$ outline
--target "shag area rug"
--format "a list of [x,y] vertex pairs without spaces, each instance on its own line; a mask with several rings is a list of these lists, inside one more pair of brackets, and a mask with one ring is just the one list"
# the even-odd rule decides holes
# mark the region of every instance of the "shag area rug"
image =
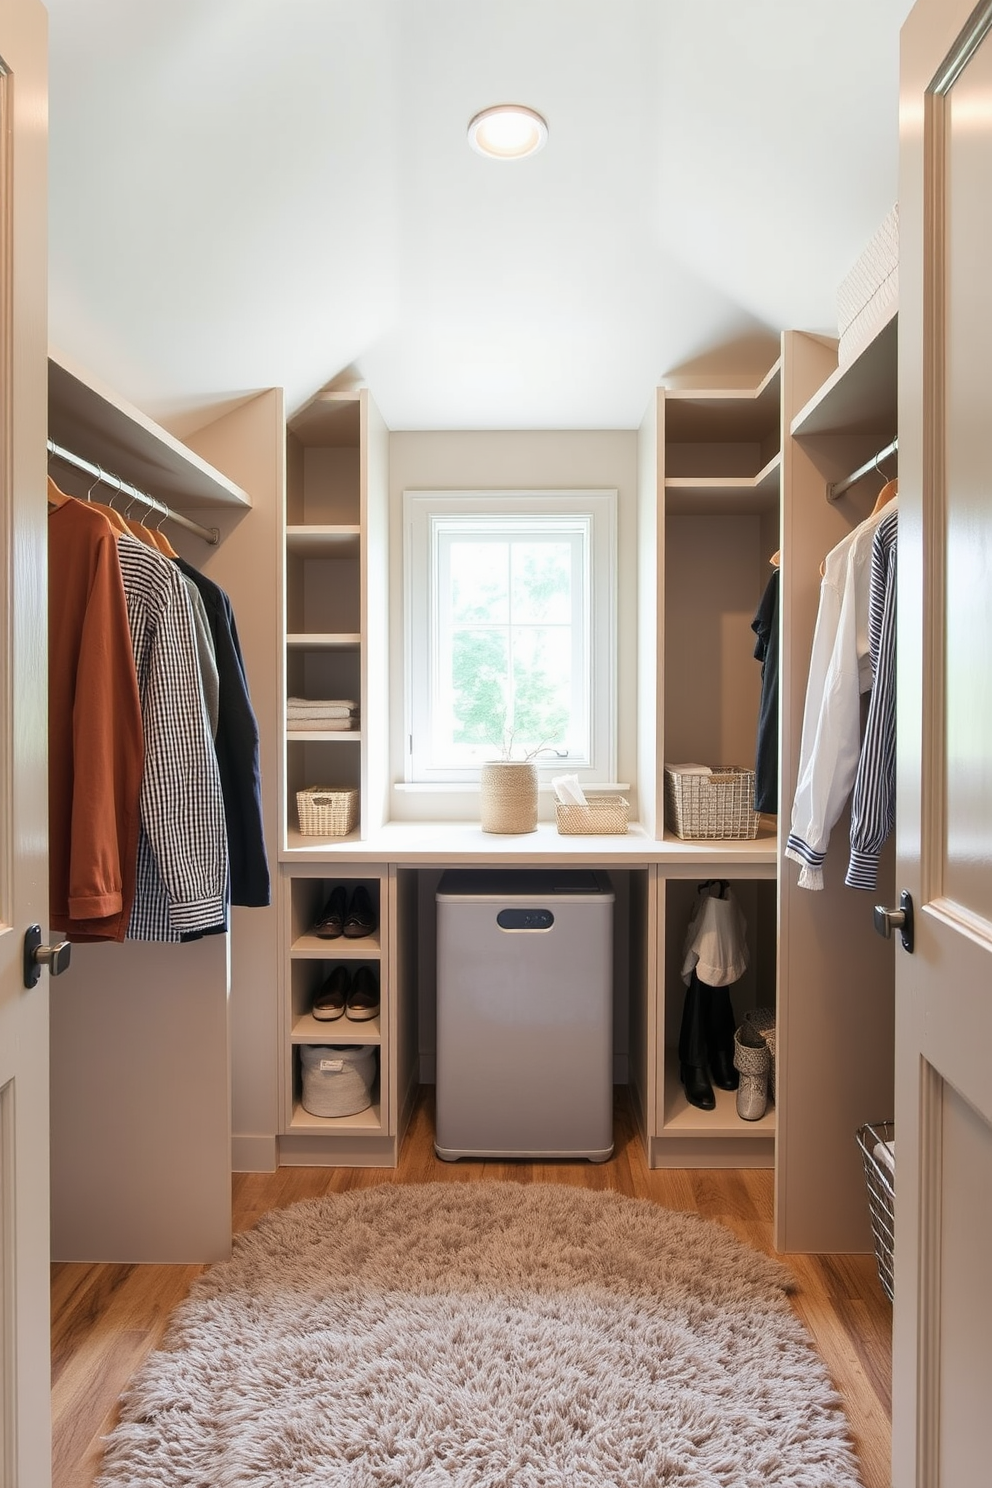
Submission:
[[823,1365],[785,1297],[789,1273],[715,1223],[607,1192],[507,1182],[452,1182],[420,1186],[387,1184],[274,1211],[236,1242],[234,1256],[205,1273],[174,1317],[163,1349],[151,1355],[122,1400],[122,1419],[109,1438],[100,1484],[105,1488],[486,1488],[861,1488],[844,1417]]

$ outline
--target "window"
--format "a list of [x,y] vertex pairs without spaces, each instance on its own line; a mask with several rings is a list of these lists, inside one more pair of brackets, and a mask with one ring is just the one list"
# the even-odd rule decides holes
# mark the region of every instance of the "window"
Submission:
[[491,492],[407,492],[404,497],[407,616],[407,780],[421,783],[475,781],[481,764],[507,753],[515,759],[535,754],[544,774],[575,773],[585,780],[612,781],[615,767],[615,491]]

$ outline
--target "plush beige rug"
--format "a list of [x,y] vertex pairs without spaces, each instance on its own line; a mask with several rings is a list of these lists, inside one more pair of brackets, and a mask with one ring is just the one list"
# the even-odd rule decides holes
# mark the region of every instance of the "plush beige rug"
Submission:
[[454,1181],[424,1186],[383,1185],[274,1212],[237,1242],[234,1257],[207,1272],[175,1317],[164,1349],[151,1356],[124,1398],[122,1421],[110,1437],[100,1483],[107,1488],[602,1488],[861,1488],[843,1417],[822,1364],[785,1298],[786,1271],[713,1223],[619,1196],[560,1186]]

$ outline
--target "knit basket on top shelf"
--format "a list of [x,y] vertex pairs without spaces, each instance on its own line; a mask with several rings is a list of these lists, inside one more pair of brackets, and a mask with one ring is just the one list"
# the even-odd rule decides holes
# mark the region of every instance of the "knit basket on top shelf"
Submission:
[[305,788],[297,792],[297,806],[301,834],[328,837],[343,837],[352,831],[357,823],[358,815],[359,792],[357,788],[344,789],[314,786]]
[[665,766],[665,798],[667,826],[677,837],[685,839],[754,839],[758,834],[759,815],[754,809],[754,771],[734,766],[723,767],[708,774],[685,772]]

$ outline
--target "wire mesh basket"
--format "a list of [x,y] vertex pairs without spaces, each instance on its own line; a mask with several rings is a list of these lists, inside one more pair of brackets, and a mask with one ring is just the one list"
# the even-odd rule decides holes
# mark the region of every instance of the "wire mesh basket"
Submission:
[[622,835],[627,833],[629,804],[623,796],[610,796],[589,799],[584,805],[556,802],[556,823],[558,833],[564,835]]
[[297,806],[301,834],[330,837],[347,836],[357,823],[359,794],[358,788],[343,789],[317,786],[305,788],[297,792]]
[[754,771],[729,765],[707,775],[680,771],[665,765],[665,801],[668,826],[678,837],[688,839],[753,839],[758,835],[759,815],[754,809]]
[[894,1123],[887,1121],[865,1124],[858,1129],[856,1137],[862,1156],[867,1187],[869,1208],[876,1261],[880,1284],[891,1302],[894,1292],[894,1202],[895,1180]]

